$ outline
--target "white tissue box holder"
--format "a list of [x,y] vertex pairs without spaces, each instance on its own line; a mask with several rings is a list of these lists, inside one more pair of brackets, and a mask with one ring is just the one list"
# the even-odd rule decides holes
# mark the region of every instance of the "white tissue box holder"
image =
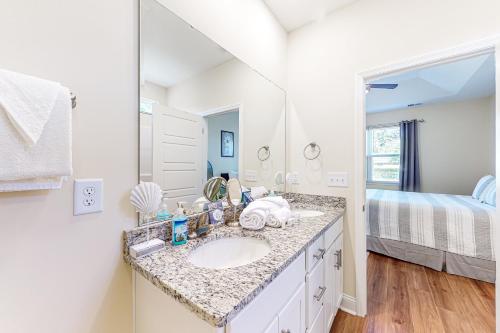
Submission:
[[165,241],[164,241],[157,238],[151,240],[131,246],[130,246],[129,250],[130,256],[134,258],[138,258],[152,253],[160,250],[164,248],[165,246]]

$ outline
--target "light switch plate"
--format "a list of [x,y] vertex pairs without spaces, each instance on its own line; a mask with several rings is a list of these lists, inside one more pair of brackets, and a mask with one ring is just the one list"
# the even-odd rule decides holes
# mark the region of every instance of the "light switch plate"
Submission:
[[250,182],[256,182],[257,180],[257,171],[253,170],[245,170],[245,181]]
[[74,179],[74,215],[80,215],[98,212],[103,212],[103,179]]
[[286,182],[289,184],[297,185],[300,184],[299,173],[297,172],[288,172],[286,176]]
[[327,175],[327,185],[330,187],[348,187],[348,176],[346,172],[329,172]]

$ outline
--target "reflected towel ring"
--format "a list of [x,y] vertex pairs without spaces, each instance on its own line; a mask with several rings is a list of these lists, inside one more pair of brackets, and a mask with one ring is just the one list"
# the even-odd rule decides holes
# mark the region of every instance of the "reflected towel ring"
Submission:
[[73,93],[70,94],[72,109],[75,109],[77,104],[76,97],[77,96],[73,94]]
[[[270,151],[270,147],[268,146],[263,146],[259,148],[257,154],[258,158],[260,161],[264,161],[268,160],[271,154]],[[262,153],[264,150],[264,155],[262,155]]]
[[[313,142],[310,143],[304,147],[303,153],[304,157],[308,160],[313,160],[319,157],[321,152],[321,148],[320,147],[317,143]],[[312,152],[313,154],[312,156],[308,156],[307,151],[308,153],[308,150]],[[307,148],[311,147],[310,148],[310,149]]]

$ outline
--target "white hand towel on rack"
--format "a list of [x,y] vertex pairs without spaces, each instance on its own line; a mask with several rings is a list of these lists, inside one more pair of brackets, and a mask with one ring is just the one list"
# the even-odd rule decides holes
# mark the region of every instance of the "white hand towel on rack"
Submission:
[[32,145],[38,141],[46,124],[49,119],[61,90],[61,86],[59,83],[5,70],[0,70],[0,106],[5,111],[11,122],[26,142]]
[[[1,70],[0,75],[0,192],[61,188],[62,179],[72,174],[71,138],[71,98],[69,90],[59,84],[23,75]],[[51,99],[55,89],[57,93],[51,108]],[[18,74],[20,78],[13,78]],[[45,88],[43,83],[48,84]]]

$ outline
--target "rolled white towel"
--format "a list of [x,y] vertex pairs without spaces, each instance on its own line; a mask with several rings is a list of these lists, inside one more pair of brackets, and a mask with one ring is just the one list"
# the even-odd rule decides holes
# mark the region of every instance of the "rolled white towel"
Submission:
[[249,206],[244,209],[240,215],[239,223],[243,228],[251,230],[259,230],[265,227],[267,217],[269,213],[268,209],[257,207],[251,207]]
[[285,207],[284,207],[277,209],[270,212],[267,217],[266,221],[266,225],[276,228],[284,227],[287,223],[291,216],[291,212],[289,208]]
[[277,208],[282,208],[284,207],[289,209],[290,207],[288,201],[281,196],[275,196],[271,197],[267,197],[261,198],[255,201],[262,202],[269,202],[279,207]]
[[256,187],[251,187],[250,192],[251,190],[251,195],[254,200],[260,198],[264,197],[268,192],[268,190],[263,186],[258,186]]

